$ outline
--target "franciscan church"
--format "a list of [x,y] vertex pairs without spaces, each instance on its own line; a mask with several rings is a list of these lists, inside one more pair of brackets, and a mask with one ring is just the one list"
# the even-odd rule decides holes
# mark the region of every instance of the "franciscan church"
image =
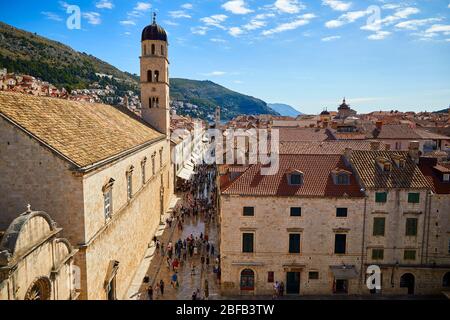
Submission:
[[142,118],[124,108],[107,105],[72,101],[48,97],[40,97],[0,91],[0,195],[0,296],[0,300],[30,299],[37,300],[66,299],[129,299],[129,289],[141,262],[173,198],[173,181],[170,162],[169,101],[169,78],[168,41],[166,31],[154,21],[142,31],[140,63]]

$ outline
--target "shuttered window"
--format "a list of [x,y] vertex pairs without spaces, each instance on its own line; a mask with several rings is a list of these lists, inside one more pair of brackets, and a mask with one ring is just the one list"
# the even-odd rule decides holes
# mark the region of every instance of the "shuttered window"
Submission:
[[420,193],[409,193],[408,196],[408,203],[419,203],[420,201]]
[[385,218],[375,217],[373,223],[373,235],[376,236],[384,236],[385,234]]
[[345,254],[346,252],[346,235],[344,234],[335,234],[335,254]]
[[383,203],[387,202],[387,193],[385,192],[377,192],[375,195],[375,201],[378,203]]
[[417,225],[418,221],[417,218],[407,218],[406,221],[406,236],[417,236]]
[[300,234],[289,234],[289,253],[300,253]]
[[244,253],[250,253],[254,252],[254,234],[252,233],[243,233],[243,249],[242,249]]

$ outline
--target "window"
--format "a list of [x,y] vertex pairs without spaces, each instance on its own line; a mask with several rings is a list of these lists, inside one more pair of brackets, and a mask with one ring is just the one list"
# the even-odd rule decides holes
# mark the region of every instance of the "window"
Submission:
[[444,275],[443,280],[442,286],[447,288],[450,287],[450,272],[448,272]]
[[289,179],[289,184],[292,185],[301,185],[303,182],[303,175],[298,173],[294,173],[296,174],[290,174]]
[[243,253],[250,253],[254,252],[254,234],[252,233],[243,233],[243,249],[242,247]]
[[389,163],[385,163],[383,166],[383,171],[386,172],[390,172],[392,168],[392,165]]
[[448,254],[450,254],[450,238],[448,241]]
[[147,72],[147,80],[148,82],[152,82],[152,72],[153,71],[149,70]]
[[243,216],[254,216],[254,207],[243,207]]
[[319,272],[315,271],[310,271],[308,275],[309,276],[309,280],[318,280],[319,278]]
[[160,157],[160,168],[164,167],[163,166],[163,149],[160,149],[159,153]]
[[408,203],[419,203],[420,201],[420,193],[408,193]]
[[155,159],[155,155],[156,154],[152,155],[152,160],[151,158],[152,164],[152,175],[155,175],[156,171]]
[[295,216],[301,216],[301,207],[291,207],[290,210],[290,216],[294,217]]
[[144,55],[147,55],[147,47],[145,44],[143,47]]
[[161,55],[164,56],[165,54],[164,50],[164,46],[162,44],[161,47]]
[[405,250],[404,253],[404,260],[415,260],[416,258],[416,250]]
[[241,273],[240,289],[243,291],[253,291],[254,289],[254,282],[255,278],[254,271],[250,269],[244,269]]
[[273,271],[269,271],[268,274],[268,283],[273,283],[274,281],[274,273]]
[[350,180],[349,177],[349,175],[347,174],[341,173],[343,174],[338,174],[337,177],[337,184],[340,185],[348,185]]
[[373,236],[384,236],[385,234],[385,218],[377,217],[373,219]]
[[151,54],[154,55],[155,55],[155,46],[153,43],[151,46]]
[[443,174],[443,182],[449,182],[450,180],[450,174]]
[[300,253],[300,234],[289,234],[289,253]]
[[345,254],[346,252],[346,234],[335,234],[335,254]]
[[406,236],[417,236],[417,226],[418,222],[417,218],[407,218],[406,221]]
[[375,260],[383,260],[384,256],[384,249],[372,249],[372,259]]
[[346,208],[337,208],[336,211],[336,217],[347,217],[348,211],[348,209]]
[[126,173],[127,189],[127,196],[128,200],[132,198],[133,193],[132,184],[132,179],[133,167],[132,165]]
[[112,212],[112,188],[108,188],[110,189],[105,190],[104,195],[104,213],[106,220],[109,220],[111,218]]
[[156,71],[154,72],[155,82],[159,82],[159,71]]
[[377,192],[375,196],[375,201],[378,203],[386,203],[387,201],[387,193],[385,192]]
[[145,185],[146,181],[146,158],[144,158],[144,159],[141,163],[141,170],[142,184]]

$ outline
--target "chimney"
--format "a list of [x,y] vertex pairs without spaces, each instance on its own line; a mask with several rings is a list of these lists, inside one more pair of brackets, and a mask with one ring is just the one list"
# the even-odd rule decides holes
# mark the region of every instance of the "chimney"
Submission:
[[346,160],[350,162],[352,157],[352,150],[353,152],[352,148],[345,148],[344,155],[346,159]]
[[383,126],[383,122],[381,121],[376,121],[376,128],[379,130],[381,130]]
[[376,151],[380,150],[380,145],[381,145],[380,141],[370,141],[370,148],[372,151]]
[[419,162],[420,152],[419,150],[420,144],[418,141],[411,141],[409,145],[409,155],[412,160],[416,163],[418,163]]

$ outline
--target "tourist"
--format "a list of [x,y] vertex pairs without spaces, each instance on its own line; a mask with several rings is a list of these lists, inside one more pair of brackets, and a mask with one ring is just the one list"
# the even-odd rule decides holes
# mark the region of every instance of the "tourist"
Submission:
[[149,300],[153,300],[153,289],[151,285],[150,285],[147,290]]
[[178,285],[178,279],[177,272],[176,272],[172,275],[171,280],[171,284],[174,289],[176,289]]
[[161,279],[159,284],[160,288],[161,296],[165,295],[164,294],[164,290],[165,284],[163,280]]

